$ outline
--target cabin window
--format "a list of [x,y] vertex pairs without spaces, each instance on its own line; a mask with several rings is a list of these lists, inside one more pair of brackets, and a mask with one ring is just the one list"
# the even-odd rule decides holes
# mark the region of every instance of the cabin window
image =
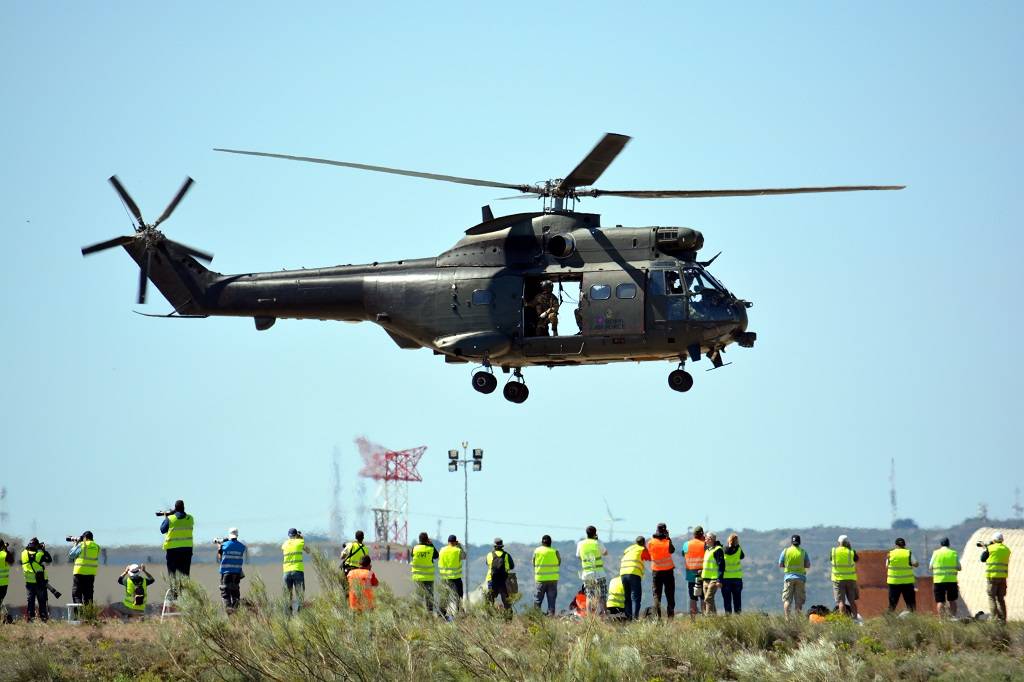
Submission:
[[478,289],[473,291],[471,300],[473,305],[490,305],[493,301],[493,294],[490,290],[484,289]]
[[621,299],[632,299],[636,298],[637,288],[635,284],[629,283],[622,284],[619,284],[616,288],[616,298]]
[[670,295],[680,295],[684,293],[682,281],[679,273],[674,270],[665,271],[665,279],[666,293]]
[[608,285],[594,284],[590,290],[590,296],[591,300],[608,300],[611,296],[611,287]]

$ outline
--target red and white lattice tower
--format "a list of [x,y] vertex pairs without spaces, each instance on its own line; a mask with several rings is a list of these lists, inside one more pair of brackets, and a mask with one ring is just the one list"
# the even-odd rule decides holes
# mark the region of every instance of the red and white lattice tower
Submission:
[[394,452],[361,436],[355,441],[364,464],[358,475],[378,481],[377,506],[374,510],[375,542],[374,552],[377,558],[391,558],[392,547],[404,554],[408,547],[408,521],[409,515],[408,486],[409,482],[421,482],[422,478],[416,467],[427,447],[425,446]]

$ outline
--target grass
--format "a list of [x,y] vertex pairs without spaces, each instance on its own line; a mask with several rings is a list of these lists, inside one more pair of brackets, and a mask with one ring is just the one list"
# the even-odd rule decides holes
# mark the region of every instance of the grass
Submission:
[[383,587],[378,593],[378,609],[359,615],[346,609],[340,589],[340,576],[326,562],[315,562],[326,591],[296,617],[287,618],[282,597],[258,583],[250,590],[251,606],[229,617],[196,585],[186,587],[185,617],[169,623],[94,624],[81,626],[28,624],[0,627],[0,680],[143,679],[246,680],[573,680],[821,680],[957,680],[1024,679],[1024,623],[951,623],[929,616],[874,619],[860,626],[840,617],[821,624],[760,614],[664,622],[648,621],[624,625],[593,620],[575,622],[526,613],[509,622],[485,609],[475,609],[451,623],[428,615],[414,602],[397,599]]

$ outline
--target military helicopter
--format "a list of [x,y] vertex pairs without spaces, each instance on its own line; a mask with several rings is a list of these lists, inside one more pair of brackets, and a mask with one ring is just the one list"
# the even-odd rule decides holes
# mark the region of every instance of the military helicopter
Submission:
[[[489,205],[482,208],[482,222],[469,228],[455,245],[436,257],[309,269],[225,275],[207,269],[200,261],[210,262],[213,255],[167,238],[158,228],[167,220],[194,183],[188,177],[159,218],[150,225],[116,176],[108,179],[135,220],[135,233],[81,248],[84,256],[121,245],[140,267],[137,302],[144,303],[150,280],[174,307],[171,313],[152,317],[197,318],[212,316],[252,317],[257,331],[269,330],[279,318],[376,322],[401,349],[427,348],[451,363],[476,363],[471,386],[484,395],[497,389],[496,366],[508,375],[502,392],[507,400],[520,404],[530,396],[522,370],[531,366],[560,367],[627,361],[668,361],[678,365],[667,377],[671,390],[688,392],[694,383],[684,364],[707,358],[713,368],[722,367],[727,346],[753,347],[757,334],[747,330],[749,302],[734,295],[708,269],[714,259],[696,260],[705,240],[699,231],[683,226],[601,227],[599,214],[574,211],[579,199],[612,196],[643,199],[721,197],[900,189],[904,186],[874,185],[722,190],[603,190],[592,186],[632,138],[609,132],[567,176],[534,184],[514,184],[310,157],[230,149],[215,149],[220,152],[331,165],[520,192],[515,198],[542,198],[543,210],[495,217]],[[578,330],[564,335],[568,321],[565,314],[559,331],[558,307],[570,298]]]

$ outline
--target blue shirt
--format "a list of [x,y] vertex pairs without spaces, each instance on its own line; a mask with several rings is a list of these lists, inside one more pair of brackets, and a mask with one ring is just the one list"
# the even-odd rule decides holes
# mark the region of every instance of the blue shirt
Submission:
[[[784,580],[799,580],[806,581],[806,574],[786,572],[784,575]],[[800,548],[804,556],[804,565],[805,569],[810,568],[809,556],[807,552],[801,548]],[[780,567],[784,567],[785,563],[785,555],[787,548],[780,553],[779,562]]]
[[228,539],[221,544],[220,550],[221,554],[220,569],[220,574],[241,574],[246,546],[238,540]]

